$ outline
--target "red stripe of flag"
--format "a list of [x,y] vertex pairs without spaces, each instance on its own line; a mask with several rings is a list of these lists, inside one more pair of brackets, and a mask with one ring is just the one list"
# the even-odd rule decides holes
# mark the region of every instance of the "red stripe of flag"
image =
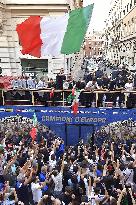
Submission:
[[22,23],[17,25],[16,31],[17,31],[22,48],[22,54],[29,54],[36,57],[40,57],[41,55],[41,51],[42,41],[40,37],[41,31],[40,27],[40,23],[42,18],[39,16],[31,16]]

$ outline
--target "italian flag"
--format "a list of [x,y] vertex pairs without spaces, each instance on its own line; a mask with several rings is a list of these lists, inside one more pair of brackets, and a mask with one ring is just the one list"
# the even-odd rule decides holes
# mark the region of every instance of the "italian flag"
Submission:
[[33,126],[29,134],[30,134],[31,137],[33,141],[36,139],[37,131],[37,127],[36,129],[37,123],[37,117],[35,113],[34,112],[33,119]]
[[22,23],[17,25],[16,31],[17,31],[22,48],[22,54],[29,54],[36,57],[43,57],[49,55],[53,56],[57,56],[61,54],[71,54],[80,51],[81,46],[82,44],[89,25],[91,18],[93,10],[94,5],[93,4],[86,7],[77,9],[74,10],[61,16],[53,17],[55,16],[47,16],[43,17],[37,16],[31,16],[23,22]]
[[72,104],[72,110],[74,115],[77,115],[78,113],[79,101],[80,91],[76,90],[78,91],[75,91],[75,97]]

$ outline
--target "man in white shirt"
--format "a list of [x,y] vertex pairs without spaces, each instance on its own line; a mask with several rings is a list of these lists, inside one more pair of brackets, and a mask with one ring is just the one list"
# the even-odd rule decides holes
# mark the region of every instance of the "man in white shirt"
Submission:
[[43,78],[40,78],[40,79],[37,85],[36,86],[37,89],[42,89],[46,86],[45,85]]
[[125,85],[126,92],[127,91],[132,91],[133,89],[133,82],[129,80]]
[[92,79],[94,80],[88,82],[86,86],[86,90],[90,90],[99,89],[99,87],[97,83],[96,79]]
[[35,88],[35,84],[32,78],[30,76],[27,81],[27,85],[28,89],[34,89]]
[[[130,108],[135,106],[135,94],[132,93],[125,93],[125,95],[127,98],[127,107],[129,108],[130,106]],[[134,86],[133,88],[133,82],[131,80],[127,80],[129,81],[125,84],[125,90],[128,92],[134,91],[133,90]]]
[[[85,93],[85,98],[86,106],[90,106],[94,104],[95,104],[96,100],[96,97],[94,93]],[[92,79],[94,80],[88,82],[85,88],[86,90],[91,91],[96,90],[94,89],[99,89],[99,87],[97,83],[96,79]]]
[[38,179],[39,178],[35,178],[35,179],[31,184],[31,188],[33,196],[33,199],[34,203],[39,203],[42,197],[42,188],[45,186],[46,182],[46,181],[41,185],[39,184]]
[[133,176],[134,174],[133,169],[132,165],[133,167],[132,163],[130,163],[127,168],[123,171],[124,179],[126,185],[130,185],[133,184]]
[[54,192],[54,194],[56,197],[60,195],[58,194],[61,194],[63,187],[62,180],[63,176],[61,172],[54,171],[52,177],[53,180],[55,185]]
[[18,80],[19,79],[15,78],[11,81],[11,85],[13,89],[18,89],[19,85],[18,87]]
[[64,158],[63,158],[60,172],[57,171],[59,170],[55,170],[52,175],[52,178],[55,185],[54,192],[54,197],[56,197],[56,198],[62,193],[63,185],[63,176],[64,162]]

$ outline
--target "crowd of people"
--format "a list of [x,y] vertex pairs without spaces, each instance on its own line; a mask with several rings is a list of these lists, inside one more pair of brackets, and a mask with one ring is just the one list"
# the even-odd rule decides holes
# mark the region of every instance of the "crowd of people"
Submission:
[[[17,98],[17,94],[20,99],[22,94],[24,98],[30,98],[30,93],[26,92],[22,93],[21,91],[15,91],[18,90],[45,90],[49,89],[53,90],[54,94],[51,100],[49,92],[42,93],[37,91],[36,98],[38,102],[43,102],[47,105],[46,101],[52,100],[55,101],[60,101],[64,100],[67,101],[67,98],[70,92],[65,92],[64,97],[59,93],[54,90],[72,90],[73,88],[76,90],[80,90],[79,102],[81,106],[91,107],[92,106],[96,106],[95,101],[96,103],[96,93],[93,91],[103,91],[103,93],[99,93],[97,101],[97,106],[100,107],[108,106],[110,102],[112,107],[124,107],[126,98],[127,96],[127,107],[136,107],[136,102],[135,93],[131,92],[134,91],[136,87],[136,75],[131,73],[125,65],[121,66],[112,67],[112,71],[109,77],[103,68],[107,68],[105,64],[101,68],[101,64],[96,71],[92,72],[87,71],[83,77],[76,82],[71,75],[66,76],[63,69],[61,69],[59,74],[57,75],[55,80],[52,79],[48,82],[45,81],[44,76],[39,79],[37,77],[33,79],[30,77],[24,77],[26,76],[16,78],[11,81],[11,86],[13,90],[13,97]],[[112,92],[106,92],[110,90]],[[56,105],[58,104],[53,104]]]
[[[96,95],[93,91],[103,91],[103,93],[99,93],[97,105],[99,107],[105,106],[109,102],[111,102],[113,107],[124,107],[126,98],[127,96],[127,107],[136,107],[136,101],[135,94],[131,91],[135,91],[136,85],[136,74],[131,72],[126,65],[107,65],[105,61],[99,61],[93,66],[97,65],[99,69],[93,69],[93,73],[86,68],[88,67],[84,68],[84,76],[77,81],[75,81],[71,74],[65,75],[63,67],[58,75],[57,73],[56,79],[52,79],[52,78],[47,81],[44,76],[39,78],[38,75],[34,78],[29,77],[24,75],[20,77],[13,78],[9,81],[12,83],[7,82],[8,88],[13,89],[12,97],[18,100],[23,95],[24,98],[30,99],[31,92],[27,92],[30,90],[37,90],[37,93],[41,90],[55,90],[72,90],[73,88],[81,91],[79,98],[80,105],[88,107],[95,106],[96,99]],[[45,95],[42,93],[36,94],[36,98],[38,102],[46,101],[50,101],[50,94],[45,92]],[[54,92],[54,98],[51,100],[58,101],[62,101],[62,95],[58,95],[58,93]],[[65,91],[65,101],[70,93]],[[111,74],[105,71],[111,69]],[[8,97],[4,95],[5,99]],[[127,91],[127,94],[123,93]],[[110,90],[111,92],[106,93]],[[5,77],[4,80],[5,83]],[[7,95],[7,93],[4,94]]]
[[[39,124],[35,125],[30,121],[17,122],[5,120],[0,126],[0,205],[136,205],[136,132],[135,127],[129,127],[124,124],[115,123],[96,129],[96,133],[91,133],[86,143],[81,139],[76,145],[66,145],[62,138],[56,134],[46,126]],[[136,85],[135,75],[129,72],[125,66],[114,68],[111,76],[108,76],[100,66],[94,73],[86,72],[83,78],[76,82],[71,75],[65,76],[63,68],[56,77],[56,80],[51,79],[48,83],[43,78],[20,77],[12,79],[11,83],[13,91],[6,93],[11,95],[3,96],[12,100],[14,96],[18,99],[24,98],[28,90],[27,97],[31,99],[29,90],[38,90],[42,89],[59,90],[73,90],[80,90],[79,103],[85,106],[92,106],[93,102],[96,101],[96,95],[92,92],[96,90],[113,91],[115,90],[120,92],[100,94],[98,98],[98,105],[104,105],[106,101],[113,102],[114,106],[118,100],[119,107],[124,101],[124,94],[122,90],[128,91],[127,97],[128,103],[132,103],[135,108],[135,96],[131,91],[135,89]],[[36,98],[40,101],[41,99],[46,101],[50,96],[36,94]],[[56,96],[53,94],[52,101],[62,97],[59,91]],[[32,135],[33,128],[35,132],[33,138]]]
[[[110,90],[123,89],[127,89],[128,91],[132,91],[136,86],[136,77],[135,72],[133,75],[125,65],[121,67],[120,66],[112,67],[112,71],[108,77],[107,73],[103,70],[105,69],[100,65],[96,71],[92,72],[88,71],[84,73],[86,74],[80,78],[79,81],[75,81],[71,75],[72,74],[70,74],[66,76],[63,68],[61,69],[59,74],[58,74],[54,80],[52,78],[47,82],[44,77],[39,78],[37,77],[34,78],[26,76],[17,77],[11,80],[11,88],[15,90],[20,89],[39,89],[52,88],[61,90],[64,89],[72,89],[74,85],[77,89],[83,89],[88,88],[93,90],[96,89],[106,89]],[[96,81],[95,82],[95,83],[92,82]]]
[[14,205],[18,204],[23,205],[85,205],[136,205],[136,144],[131,143],[127,144],[120,144],[115,140],[108,139],[98,146],[94,145],[91,141],[85,143],[81,139],[78,144],[73,146],[65,146],[64,141],[45,126],[38,124],[37,129],[36,139],[31,139],[30,132],[33,126],[31,123],[19,123],[6,121],[2,124],[0,124],[0,190],[0,205]]

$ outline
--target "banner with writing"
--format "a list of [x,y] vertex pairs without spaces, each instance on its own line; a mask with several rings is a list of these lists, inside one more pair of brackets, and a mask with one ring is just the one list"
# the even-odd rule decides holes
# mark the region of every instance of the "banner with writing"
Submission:
[[135,126],[136,118],[136,109],[110,109],[90,108],[79,108],[79,112],[77,115],[73,115],[73,114],[70,108],[60,107],[35,107],[37,106],[31,107],[27,107],[7,106],[2,106],[4,107],[0,107],[0,122],[9,121],[15,122],[19,122],[28,121],[26,122],[32,121],[33,117],[33,114],[36,113],[37,118],[38,122],[46,125],[55,124],[85,124],[97,126],[103,126],[111,123],[120,121],[125,124],[126,120],[132,123],[129,123],[130,126]]

